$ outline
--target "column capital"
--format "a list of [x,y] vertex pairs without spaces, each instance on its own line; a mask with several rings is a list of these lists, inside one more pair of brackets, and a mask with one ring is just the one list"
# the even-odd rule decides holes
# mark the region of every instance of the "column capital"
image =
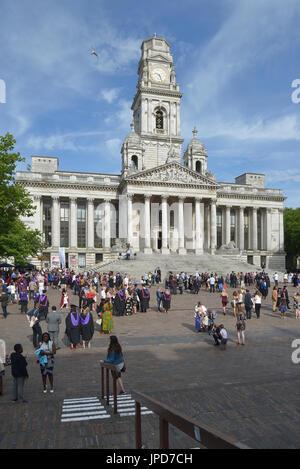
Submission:
[[166,202],[168,200],[169,196],[167,195],[162,195],[161,198],[161,200]]
[[106,203],[111,203],[111,200],[113,199],[109,198],[105,198],[104,201]]
[[203,200],[200,196],[196,196],[195,198],[194,196],[194,200],[197,202],[201,203],[202,199]]
[[87,201],[90,203],[93,203],[95,199],[94,197],[87,197]]
[[70,197],[69,198],[70,202],[75,203],[77,201],[77,197],[73,196],[72,196]]
[[41,200],[42,196],[40,195],[35,195],[37,194],[33,195],[33,199],[38,202],[39,201]]
[[147,199],[149,199],[150,200],[152,196],[152,194],[144,194],[144,198]]
[[52,200],[57,201],[59,200],[60,196],[56,195],[53,195],[51,196]]
[[183,202],[186,198],[186,196],[184,196],[180,195],[179,197],[178,195],[178,200]]
[[134,194],[127,194],[127,199],[132,201]]

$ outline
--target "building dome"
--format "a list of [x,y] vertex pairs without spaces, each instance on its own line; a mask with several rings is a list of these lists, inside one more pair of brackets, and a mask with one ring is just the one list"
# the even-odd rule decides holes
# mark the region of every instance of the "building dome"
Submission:
[[124,141],[124,145],[125,144],[127,143],[130,147],[136,147],[141,145],[141,139],[139,135],[135,132],[134,128],[134,124],[132,121],[131,126],[131,131],[126,137]]
[[198,131],[194,127],[193,134],[193,138],[190,142],[187,147],[187,150],[189,154],[202,154],[206,156],[207,155],[207,151],[206,148],[200,141],[197,137],[197,135]]

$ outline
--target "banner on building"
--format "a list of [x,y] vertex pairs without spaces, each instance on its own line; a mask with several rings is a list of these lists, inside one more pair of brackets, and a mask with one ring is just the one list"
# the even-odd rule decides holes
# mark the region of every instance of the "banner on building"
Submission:
[[65,269],[66,265],[65,254],[65,248],[59,248],[59,257],[62,268]]
[[70,267],[73,268],[77,268],[78,264],[78,260],[77,255],[74,255],[70,256]]
[[51,266],[52,268],[56,268],[60,267],[60,263],[59,256],[55,255],[52,255],[51,258]]

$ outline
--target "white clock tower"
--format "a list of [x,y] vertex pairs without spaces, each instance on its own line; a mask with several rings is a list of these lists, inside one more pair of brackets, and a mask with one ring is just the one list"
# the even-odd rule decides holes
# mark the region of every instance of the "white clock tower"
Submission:
[[173,60],[167,40],[155,36],[143,42],[141,47],[142,53],[138,68],[139,80],[137,86],[137,92],[132,103],[134,129],[135,136],[140,138],[140,150],[139,155],[133,155],[129,148],[130,157],[123,157],[123,172],[125,161],[131,169],[144,170],[159,166],[171,161],[181,162],[181,148],[183,141],[180,134],[180,102],[182,95],[179,90],[179,86],[176,82]]

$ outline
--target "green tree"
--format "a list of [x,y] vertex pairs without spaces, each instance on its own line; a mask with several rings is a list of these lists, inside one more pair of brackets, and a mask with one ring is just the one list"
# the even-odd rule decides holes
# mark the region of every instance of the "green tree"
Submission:
[[7,133],[5,136],[0,136],[0,257],[13,257],[16,263],[24,263],[27,257],[36,255],[43,247],[42,236],[38,230],[30,230],[20,219],[21,216],[29,217],[35,214],[35,208],[29,194],[25,188],[15,182],[15,175],[17,164],[25,160],[21,158],[19,153],[13,152],[14,146],[16,142],[12,134]]
[[295,209],[289,208],[284,208],[284,223],[285,245],[285,250],[288,255],[297,257],[300,256],[300,208]]

